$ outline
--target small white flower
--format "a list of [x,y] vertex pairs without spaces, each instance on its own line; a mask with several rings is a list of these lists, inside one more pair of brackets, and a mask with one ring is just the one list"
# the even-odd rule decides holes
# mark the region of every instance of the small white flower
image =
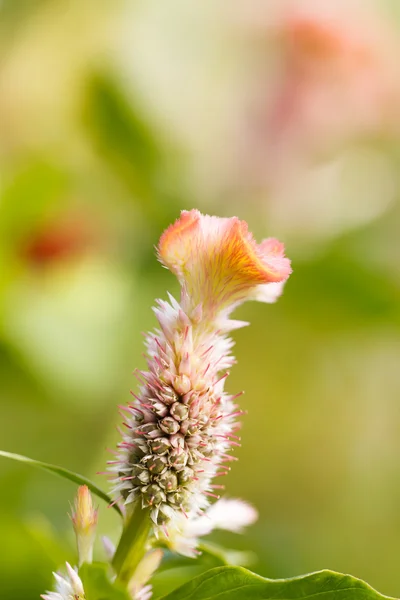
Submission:
[[258,514],[255,508],[243,500],[237,499],[232,499],[222,498],[209,507],[203,515],[188,522],[187,529],[189,535],[196,536],[202,536],[206,535],[215,529],[222,529],[234,532],[239,533],[247,526],[255,522],[258,518]]
[[149,600],[152,596],[152,586],[150,585],[146,585],[145,587],[141,588],[141,590],[136,593],[134,597],[134,600]]
[[258,514],[255,508],[243,500],[222,498],[212,505],[199,517],[188,519],[182,519],[179,529],[166,538],[165,542],[171,549],[184,555],[194,557],[196,554],[196,548],[198,544],[198,538],[208,534],[215,529],[222,529],[238,533],[242,531],[244,527],[252,524],[258,519]]
[[56,581],[56,592],[48,592],[45,594],[41,595],[42,600],[85,600],[85,596],[82,582],[76,571],[71,567],[69,563],[66,563],[67,574],[64,577],[57,573],[53,573]]

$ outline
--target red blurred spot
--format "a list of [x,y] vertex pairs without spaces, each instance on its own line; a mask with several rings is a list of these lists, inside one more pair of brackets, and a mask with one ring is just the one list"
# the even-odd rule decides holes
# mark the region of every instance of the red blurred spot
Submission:
[[93,231],[88,219],[86,216],[81,215],[79,216],[64,216],[48,223],[31,235],[24,246],[23,250],[23,254],[29,262],[39,265],[43,265],[72,258],[81,255],[93,245]]

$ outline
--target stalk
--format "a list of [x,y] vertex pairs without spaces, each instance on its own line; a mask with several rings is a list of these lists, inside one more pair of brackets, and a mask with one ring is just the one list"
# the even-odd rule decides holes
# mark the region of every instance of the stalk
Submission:
[[112,564],[117,575],[117,581],[125,585],[129,583],[135,571],[146,552],[146,544],[150,531],[152,523],[150,517],[150,510],[141,508],[137,502],[136,505],[128,516],[118,545],[113,558]]

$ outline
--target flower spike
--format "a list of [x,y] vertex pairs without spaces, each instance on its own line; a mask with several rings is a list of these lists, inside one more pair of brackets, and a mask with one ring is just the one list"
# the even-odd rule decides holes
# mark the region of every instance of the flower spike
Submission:
[[[150,507],[156,535],[172,540],[177,529],[184,530],[183,522],[194,523],[210,504],[210,498],[220,498],[216,492],[221,486],[212,485],[212,479],[227,472],[226,463],[235,459],[229,453],[239,442],[235,433],[240,426],[236,418],[243,414],[236,403],[237,395],[231,395],[224,391],[225,380],[235,360],[231,353],[233,342],[227,332],[246,324],[228,319],[235,306],[247,300],[274,301],[282,291],[283,284],[291,272],[289,260],[285,257],[283,245],[275,239],[268,239],[258,245],[248,230],[247,224],[234,217],[230,219],[205,216],[194,210],[182,212],[181,217],[161,235],[158,251],[159,260],[176,275],[181,286],[180,303],[169,295],[169,302],[158,300],[154,311],[160,327],[146,337],[148,370],[139,374],[140,388],[133,403],[125,409],[125,426],[116,461],[112,461],[109,469],[114,477],[114,497],[123,497],[125,504],[139,501],[142,507]],[[238,509],[239,522],[246,511]]]

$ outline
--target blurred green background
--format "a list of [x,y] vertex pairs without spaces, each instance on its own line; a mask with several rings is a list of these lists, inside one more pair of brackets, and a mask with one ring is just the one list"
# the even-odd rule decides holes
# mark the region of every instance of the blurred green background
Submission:
[[[284,240],[294,271],[279,302],[274,307],[254,303],[241,307],[236,314],[252,325],[235,333],[237,364],[228,380],[229,391],[245,390],[241,456],[226,481],[228,495],[246,498],[258,508],[261,519],[243,536],[217,534],[214,539],[258,555],[250,567],[269,577],[287,577],[324,568],[353,573],[388,595],[400,596],[400,303],[399,114],[383,127],[362,125],[330,146],[325,129],[317,131],[323,152],[281,150],[280,162],[271,175],[270,163],[275,151],[264,147],[263,122],[256,108],[265,90],[268,97],[276,84],[277,57],[282,49],[268,28],[268,16],[277,6],[272,2],[262,4],[241,2],[165,0],[1,0],[0,15],[0,448],[78,470],[105,487],[106,478],[98,476],[117,440],[118,404],[129,402],[129,390],[137,385],[131,371],[144,365],[142,332],[156,325],[151,310],[155,298],[177,292],[177,282],[156,261],[154,247],[162,231],[184,208],[245,219],[258,239],[272,235]],[[76,490],[72,484],[0,459],[0,599],[33,600],[51,586],[51,571],[68,559],[74,562],[74,543],[67,510]],[[397,2],[375,2],[376,17],[400,35]],[[100,530],[115,538],[119,524],[116,516],[101,506]],[[351,91],[343,87],[343,105]]]

